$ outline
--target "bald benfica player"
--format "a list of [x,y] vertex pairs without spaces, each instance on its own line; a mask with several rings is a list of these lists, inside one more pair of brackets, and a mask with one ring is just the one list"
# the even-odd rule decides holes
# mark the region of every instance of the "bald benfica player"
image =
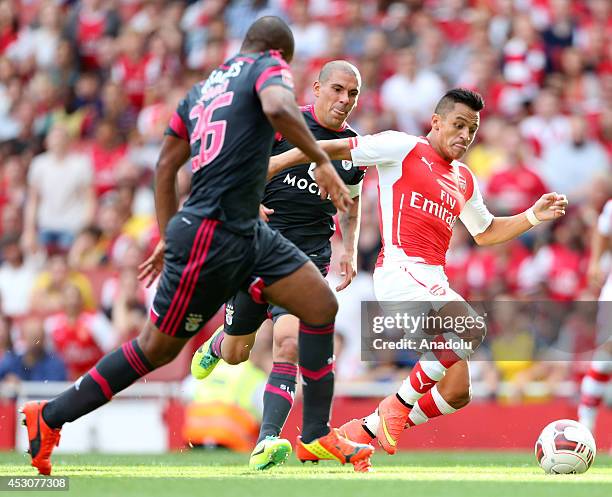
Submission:
[[[543,221],[551,221],[565,214],[568,199],[556,193],[546,193],[523,213],[509,217],[494,217],[485,206],[475,178],[467,166],[459,161],[475,138],[484,102],[479,94],[465,89],[452,89],[438,102],[431,120],[432,129],[425,138],[392,131],[362,137],[319,142],[332,159],[351,159],[356,166],[376,166],[379,174],[379,211],[383,245],[374,272],[375,295],[385,309],[392,312],[406,310],[426,316],[432,310],[444,319],[460,319],[465,323],[466,317],[475,315],[473,309],[450,287],[444,271],[445,258],[454,224],[459,217],[479,245],[490,245],[511,240]],[[380,445],[390,454],[395,453],[400,435],[406,427],[417,425],[435,417],[453,413],[470,401],[470,380],[467,359],[484,338],[486,327],[473,327],[469,335],[453,331],[437,335],[431,341],[431,350],[425,351],[397,393],[383,399],[375,412],[363,419],[353,419],[340,428],[341,433],[354,441],[370,441],[376,436]],[[271,169],[277,171],[304,160],[301,152],[293,150],[271,159]]]
[[[251,455],[250,466],[255,469],[265,470],[284,462],[291,451],[291,443],[279,436],[293,403],[297,375],[299,320],[285,309],[256,301],[246,292],[242,290],[227,303],[225,323],[210,341],[195,353],[192,363],[192,374],[201,380],[211,373],[221,358],[233,365],[247,360],[260,325],[269,326],[268,315],[273,319],[273,366],[264,393],[263,417],[257,444]],[[333,217],[337,212],[331,201],[320,199],[319,188],[312,175],[312,164],[304,163],[293,167],[270,179],[265,190],[263,204],[274,211],[269,215],[269,226],[276,229],[306,254],[318,268],[324,277],[328,272],[331,256],[331,238],[335,229]],[[356,133],[347,125],[347,119],[357,103],[360,87],[360,74],[352,64],[340,60],[327,63],[321,70],[318,80],[313,83],[314,103],[301,108],[304,118],[312,134],[320,140],[354,137]],[[341,270],[344,274],[344,280],[337,290],[347,287],[355,273],[356,242],[359,223],[359,197],[365,168],[356,168],[351,161],[332,161],[336,171],[350,190],[354,202],[347,213],[340,213],[339,219],[342,229],[344,252],[341,257]],[[287,139],[278,136],[271,155],[279,154],[294,147]],[[297,456],[301,459],[319,459],[316,455],[308,452],[298,440]],[[302,368],[301,373],[306,385],[313,379],[313,373]],[[316,402],[306,386],[304,391],[304,404]],[[355,469],[359,471],[368,465],[356,465]]]
[[[29,402],[22,409],[28,431],[32,464],[43,474],[51,474],[51,452],[59,442],[61,427],[96,409],[147,373],[169,362],[232,295],[256,281],[264,299],[288,309],[300,319],[300,366],[319,373],[320,377],[309,384],[312,396],[317,399],[317,409],[309,412],[302,429],[304,444],[339,461],[353,463],[371,456],[374,447],[351,443],[329,428],[329,413],[333,392],[333,380],[326,368],[333,355],[333,333],[337,301],[317,268],[301,251],[259,219],[259,206],[263,196],[270,154],[276,129],[298,146],[316,165],[314,170],[318,182],[342,211],[351,203],[346,187],[306,126],[295,101],[288,62],[292,59],[294,43],[290,29],[279,17],[263,17],[249,28],[240,52],[213,71],[207,80],[196,84],[179,104],[163,143],[156,173],[156,211],[163,238],[151,257],[143,263],[141,277],[155,278],[160,271],[161,276],[148,321],[139,337],[108,354],[73,386],[49,402]],[[193,174],[191,195],[178,213],[175,185],[177,171],[190,157]]]

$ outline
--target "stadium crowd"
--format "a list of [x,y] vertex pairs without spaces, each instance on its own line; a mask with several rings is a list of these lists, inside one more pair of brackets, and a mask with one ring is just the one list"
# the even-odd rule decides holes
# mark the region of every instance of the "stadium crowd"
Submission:
[[[536,378],[572,378],[574,368],[541,361],[554,343],[577,359],[576,343],[594,338],[580,335],[589,309],[564,307],[565,324],[554,329],[522,321],[521,301],[551,300],[560,304],[597,299],[598,289],[589,284],[587,273],[590,233],[604,202],[612,196],[612,6],[608,0],[212,0],[186,1],[142,0],[0,0],[0,381],[77,378],[107,352],[138,332],[144,323],[152,295],[137,279],[137,266],[159,240],[153,200],[153,172],[164,131],[181,95],[236,50],[250,23],[261,15],[278,15],[289,21],[296,39],[296,56],[292,65],[298,103],[310,103],[311,85],[325,61],[344,58],[354,63],[362,73],[361,96],[349,122],[360,135],[395,129],[418,135],[426,134],[433,106],[448,87],[462,86],[479,91],[486,100],[481,131],[464,160],[477,176],[489,209],[497,215],[520,213],[545,191],[564,192],[570,199],[570,209],[561,222],[535,228],[514,243],[477,249],[465,229],[457,224],[446,268],[452,285],[464,297],[477,300],[513,300],[515,307],[500,312],[482,354],[494,362],[480,368],[482,376],[524,382]],[[374,300],[370,278],[380,246],[375,170],[367,173],[363,190],[358,278],[341,295],[337,329],[343,346],[338,379],[390,380],[406,375],[397,369],[410,366],[412,359],[390,356],[373,365],[359,363],[360,301]],[[184,197],[189,191],[189,166],[180,171],[179,188]],[[513,362],[504,352],[519,347],[525,352]]]

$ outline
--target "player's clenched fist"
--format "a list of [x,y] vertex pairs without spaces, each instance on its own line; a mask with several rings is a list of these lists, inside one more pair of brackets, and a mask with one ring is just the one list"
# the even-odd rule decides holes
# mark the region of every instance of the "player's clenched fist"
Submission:
[[543,194],[541,197],[531,208],[538,221],[548,221],[553,220],[565,215],[568,204],[568,198],[563,194],[559,194],[555,192]]

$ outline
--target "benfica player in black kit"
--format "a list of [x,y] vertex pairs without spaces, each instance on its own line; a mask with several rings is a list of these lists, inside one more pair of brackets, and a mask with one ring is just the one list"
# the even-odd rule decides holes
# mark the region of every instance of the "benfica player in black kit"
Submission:
[[[213,338],[196,352],[192,361],[192,374],[199,379],[207,378],[221,358],[233,365],[247,360],[260,325],[269,326],[268,316],[273,319],[273,366],[264,394],[263,418],[258,440],[250,459],[250,466],[255,469],[267,469],[284,461],[291,448],[290,441],[278,438],[293,403],[297,376],[299,320],[285,309],[256,301],[250,294],[242,290],[227,303],[225,324],[216,333]],[[336,210],[331,202],[320,198],[317,184],[312,176],[314,165],[309,163],[295,166],[271,178],[266,186],[263,205],[274,212],[269,215],[269,224],[309,256],[325,277],[329,268],[331,253],[330,239],[335,229],[333,220]],[[332,61],[325,65],[313,87],[315,102],[302,108],[304,118],[315,138],[322,140],[353,137],[357,134],[347,125],[346,121],[357,102],[360,88],[360,74],[353,65],[345,61]],[[342,256],[341,269],[344,274],[344,280],[338,289],[346,288],[355,273],[355,247],[359,222],[359,195],[364,172],[349,161],[333,161],[334,167],[351,192],[354,202],[347,213],[339,213],[345,252]],[[278,136],[271,155],[280,154],[294,147],[286,138]],[[310,454],[298,443],[297,457],[308,460]],[[367,470],[367,464],[355,465],[356,470]],[[304,403],[316,401],[305,394]],[[309,379],[302,368],[302,375],[307,383]]]
[[[29,402],[22,407],[28,434],[32,464],[43,474],[51,474],[51,452],[59,442],[62,423],[71,422],[103,405],[115,395],[151,371],[171,361],[190,338],[200,330],[224,302],[244,287],[258,292],[269,302],[282,306],[300,318],[300,367],[317,374],[309,384],[310,394],[317,400],[305,414],[302,435],[303,442],[325,458],[354,463],[369,458],[374,447],[347,441],[329,428],[329,413],[333,392],[333,374],[327,367],[333,356],[333,324],[337,308],[335,297],[315,265],[291,243],[258,219],[275,130],[288,138],[316,163],[315,176],[341,211],[351,203],[348,190],[306,126],[295,102],[289,66],[294,46],[292,32],[279,17],[263,17],[249,28],[240,52],[213,71],[207,80],[195,85],[179,104],[163,143],[156,171],[156,208],[162,239],[153,254],[141,267],[141,277],[151,281],[161,274],[150,317],[138,338],[126,343],[103,358],[70,388],[51,401]],[[190,157],[193,173],[191,196],[178,213],[175,185],[177,171]]]

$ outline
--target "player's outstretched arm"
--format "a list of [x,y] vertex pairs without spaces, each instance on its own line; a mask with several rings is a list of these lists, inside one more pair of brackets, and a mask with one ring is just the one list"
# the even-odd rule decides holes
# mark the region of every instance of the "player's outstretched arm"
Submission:
[[561,217],[565,214],[568,201],[565,195],[553,192],[544,194],[534,205],[524,212],[513,216],[505,217],[494,217],[486,230],[479,234],[474,236],[475,241],[480,245],[491,245],[509,241],[519,236],[534,226],[545,221],[552,221]]
[[328,156],[316,141],[308,128],[296,103],[293,93],[280,85],[271,85],[260,91],[259,96],[264,113],[276,131],[280,132],[286,139],[300,149],[307,158],[304,162],[315,162],[317,166],[314,171],[316,180],[321,190],[321,197],[326,198],[328,194],[339,211],[344,212],[352,202],[347,188],[333,167]]
[[176,179],[179,168],[190,158],[190,146],[188,140],[167,135],[163,139],[162,147],[156,167],[155,180],[155,205],[160,234],[161,238],[152,255],[139,266],[139,280],[147,279],[146,286],[150,286],[162,270],[165,244],[164,238],[166,226],[178,209],[178,199],[176,189]]
[[[288,151],[270,158],[268,173],[268,180],[284,170],[296,165],[306,163],[310,161],[306,154],[297,148]],[[324,140],[316,142],[332,160],[351,160],[351,156],[349,142],[349,138],[344,139]]]

